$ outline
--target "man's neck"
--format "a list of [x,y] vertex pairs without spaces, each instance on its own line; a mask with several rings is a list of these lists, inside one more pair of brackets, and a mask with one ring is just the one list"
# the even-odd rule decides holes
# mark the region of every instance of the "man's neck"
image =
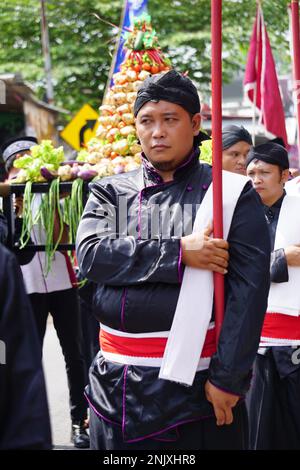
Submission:
[[281,193],[276,195],[273,197],[267,200],[263,200],[263,204],[269,207],[273,206],[279,199],[281,199],[284,194],[284,188]]
[[163,180],[164,182],[168,182],[173,180],[174,170],[169,172],[164,172],[157,170],[156,170]]
[[195,149],[193,147],[184,159],[182,159],[182,160],[178,166],[174,169],[169,171],[164,171],[156,169],[156,170],[159,174],[165,183],[166,182],[173,181],[175,172],[182,167],[184,167],[190,160],[194,154],[195,153]]

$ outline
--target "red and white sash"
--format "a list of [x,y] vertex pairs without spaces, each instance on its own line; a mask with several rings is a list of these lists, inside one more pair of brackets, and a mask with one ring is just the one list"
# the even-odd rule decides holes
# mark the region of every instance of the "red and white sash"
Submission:
[[[160,371],[159,378],[189,385],[193,383],[199,360],[211,318],[213,302],[213,271],[185,267],[184,274],[179,297],[170,333],[168,339]],[[227,238],[236,204],[245,185],[249,179],[240,175],[223,171],[223,217],[224,239]],[[193,232],[203,233],[208,224],[213,220],[212,184],[211,184],[198,210],[193,228]]]
[[291,316],[275,312],[268,312],[265,317],[261,335],[260,347],[275,346],[296,346],[300,344],[300,317]]
[[[99,334],[101,352],[104,358],[111,362],[114,362],[125,365],[130,365],[154,367],[160,367],[166,344],[169,332],[167,331],[161,332],[139,333],[129,333],[113,329],[100,323],[100,336]],[[215,353],[216,348],[215,335],[215,323],[210,323],[201,356],[198,362],[197,370],[202,370],[208,368],[211,356]]]

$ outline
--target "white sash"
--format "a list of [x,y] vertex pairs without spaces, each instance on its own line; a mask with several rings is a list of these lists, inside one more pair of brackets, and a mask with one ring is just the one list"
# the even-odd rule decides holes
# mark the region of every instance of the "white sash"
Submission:
[[[288,266],[289,281],[282,283],[271,283],[269,294],[267,312],[274,312],[294,316],[300,316],[300,268],[296,267]],[[283,200],[279,216],[276,232],[274,250],[286,247],[290,245],[300,244],[300,200],[298,196],[290,196],[286,195]]]
[[[206,270],[186,267],[184,273],[181,289],[173,321],[160,370],[159,378],[173,381],[185,384],[192,385],[212,314],[213,298],[213,272]],[[223,171],[223,217],[224,239],[227,238],[233,215],[238,199],[249,178],[240,175]],[[194,224],[193,232],[203,232],[206,227],[213,219],[212,184],[211,184],[198,210]]]
[[292,179],[285,183],[285,188],[287,195],[292,196],[300,196],[300,176],[299,176]]

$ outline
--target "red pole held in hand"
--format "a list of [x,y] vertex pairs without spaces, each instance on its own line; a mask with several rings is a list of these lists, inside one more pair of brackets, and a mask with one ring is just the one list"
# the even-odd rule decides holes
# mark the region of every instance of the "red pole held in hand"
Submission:
[[292,27],[292,33],[293,55],[292,59],[293,63],[293,88],[296,95],[295,100],[296,98],[297,123],[298,149],[298,155],[300,158],[300,45],[299,22],[299,4],[298,0],[292,0],[291,5]]
[[[211,74],[212,76],[212,137],[213,163],[212,167],[213,183],[213,229],[214,237],[223,238],[223,215],[222,192],[222,0],[211,0],[211,36],[212,58]],[[218,342],[224,315],[224,276],[218,273],[214,273],[214,305],[216,329],[216,338]]]

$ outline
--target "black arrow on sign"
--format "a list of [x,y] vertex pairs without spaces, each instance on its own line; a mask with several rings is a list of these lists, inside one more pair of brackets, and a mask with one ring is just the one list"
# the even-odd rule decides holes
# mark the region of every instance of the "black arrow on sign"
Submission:
[[86,131],[86,130],[90,129],[92,131],[97,121],[92,119],[90,120],[86,120],[86,124],[80,129],[79,138],[80,147],[84,147],[84,135]]

